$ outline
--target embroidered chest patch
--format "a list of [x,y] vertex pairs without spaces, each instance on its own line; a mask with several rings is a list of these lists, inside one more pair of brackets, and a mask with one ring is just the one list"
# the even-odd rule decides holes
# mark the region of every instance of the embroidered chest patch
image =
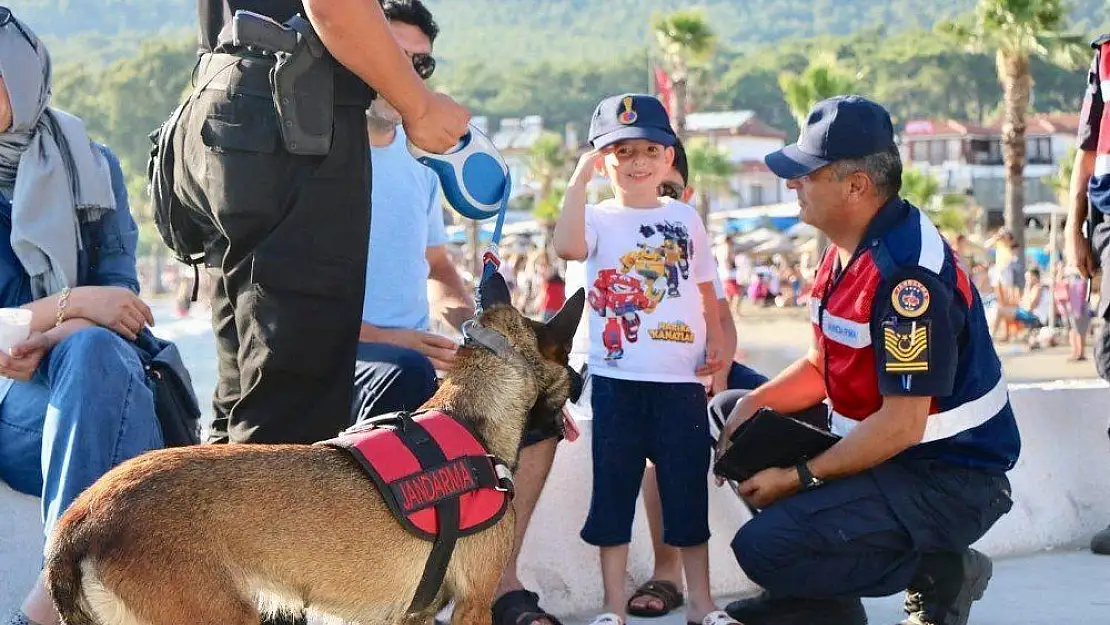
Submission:
[[884,371],[888,373],[901,374],[924,373],[929,372],[929,320],[918,321],[886,321],[883,326],[883,341],[885,358]]

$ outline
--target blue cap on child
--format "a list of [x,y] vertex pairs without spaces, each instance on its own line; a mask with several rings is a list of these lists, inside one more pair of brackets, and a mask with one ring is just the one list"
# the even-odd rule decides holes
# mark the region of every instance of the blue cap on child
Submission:
[[653,96],[642,94],[625,94],[607,98],[600,103],[593,114],[589,131],[589,141],[596,150],[624,140],[641,139],[661,144],[669,147],[675,144],[676,136],[672,128],[668,114],[660,101]]

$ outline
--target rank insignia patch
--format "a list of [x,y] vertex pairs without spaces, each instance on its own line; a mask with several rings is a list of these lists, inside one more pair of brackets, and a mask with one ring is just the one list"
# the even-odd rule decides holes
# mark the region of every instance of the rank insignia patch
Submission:
[[927,288],[921,283],[912,279],[906,279],[895,286],[892,292],[892,304],[896,312],[903,317],[915,318],[924,314],[930,305],[930,294]]
[[927,321],[896,322],[889,321],[884,324],[883,335],[885,358],[884,371],[888,373],[902,374],[925,373],[929,371],[929,325]]

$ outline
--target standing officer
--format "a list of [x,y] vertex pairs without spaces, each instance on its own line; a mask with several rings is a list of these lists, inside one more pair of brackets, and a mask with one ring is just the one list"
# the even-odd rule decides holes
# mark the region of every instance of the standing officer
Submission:
[[[219,378],[215,394],[211,442],[310,443],[331,437],[349,424],[354,365],[362,311],[371,195],[365,112],[377,91],[400,111],[408,139],[422,148],[442,154],[465,133],[469,114],[449,97],[429,91],[397,43],[376,0],[199,0],[201,56],[194,74],[194,91],[172,125],[173,190],[203,238],[204,261],[214,276],[213,317],[219,360]],[[251,14],[233,18],[238,10],[256,12]]]
[[[1103,89],[1110,88],[1110,35],[1102,35],[1091,43],[1095,51],[1082,108],[1077,151],[1074,164],[1069,196],[1071,204],[1066,229],[1066,251],[1069,265],[1076,268],[1084,277],[1091,278],[1102,268],[1099,306],[1096,313],[1105,320],[1110,319],[1110,244],[1110,222],[1105,219],[1106,213],[1110,212],[1110,111],[1105,106]],[[1103,324],[1094,345],[1094,359],[1098,373],[1104,379],[1110,381],[1110,321]],[[1110,526],[1092,538],[1091,550],[1097,554],[1110,555]],[[1084,224],[1089,224],[1088,234],[1084,233]],[[1088,201],[1095,210],[1089,212]]]
[[1020,443],[999,359],[993,347],[980,300],[953,252],[924,213],[899,197],[902,166],[889,115],[883,107],[858,96],[841,96],[817,103],[797,143],[765,157],[770,169],[798,193],[801,220],[823,231],[831,240],[814,283],[810,307],[816,341],[809,354],[742,399],[723,394],[714,400],[729,418],[721,444],[761,406],[791,414],[829,398],[831,431],[843,437],[826,452],[793,468],[767,468],[739,486],[742,497],[762,511],[740,529],[731,545],[746,574],[767,591],[762,597],[729,605],[729,614],[747,625],[847,625],[867,622],[859,597],[889,595],[908,588],[906,625],[965,625],[972,602],[982,596],[991,574],[991,560],[969,547],[1012,507],[1007,472],[1017,461]]

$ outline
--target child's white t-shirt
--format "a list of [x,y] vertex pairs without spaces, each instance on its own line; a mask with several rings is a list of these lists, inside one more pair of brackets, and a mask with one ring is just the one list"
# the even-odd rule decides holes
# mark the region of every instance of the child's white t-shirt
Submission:
[[705,360],[706,332],[699,283],[712,283],[716,277],[716,265],[705,228],[695,210],[688,205],[670,199],[658,208],[644,209],[629,208],[608,200],[597,205],[587,205],[585,211],[585,236],[588,250],[585,285],[588,297],[586,333],[589,339],[588,362],[591,374],[620,379],[671,383],[698,382],[695,371]]

